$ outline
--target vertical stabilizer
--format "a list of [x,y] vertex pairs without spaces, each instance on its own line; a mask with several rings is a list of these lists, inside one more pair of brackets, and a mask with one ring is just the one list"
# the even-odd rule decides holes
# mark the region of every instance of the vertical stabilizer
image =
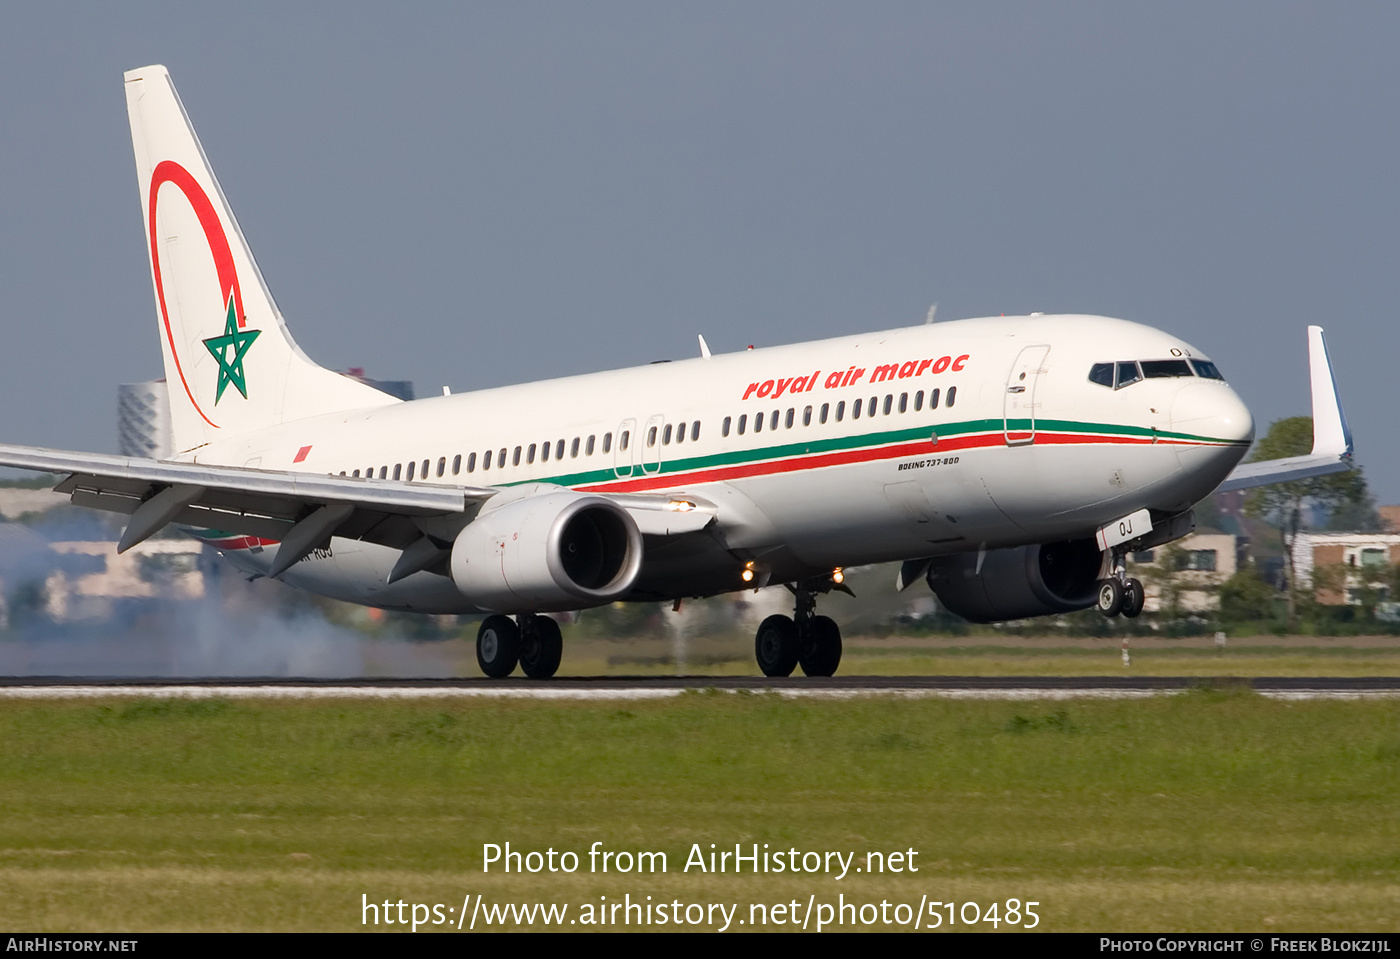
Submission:
[[156,64],[125,73],[125,85],[170,403],[174,451],[179,453],[221,438],[323,413],[391,404],[400,400],[315,364],[296,346],[270,294],[165,69]]

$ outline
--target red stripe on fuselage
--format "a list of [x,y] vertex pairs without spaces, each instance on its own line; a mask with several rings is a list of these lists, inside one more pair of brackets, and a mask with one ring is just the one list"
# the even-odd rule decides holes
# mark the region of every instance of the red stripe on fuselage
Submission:
[[[779,460],[719,467],[675,474],[660,474],[619,480],[579,487],[580,492],[634,492],[765,475],[773,475],[826,467],[976,449],[1000,448],[1005,445],[1004,432],[998,432],[940,439],[936,447],[925,440],[854,450],[805,455]],[[1048,445],[1154,445],[1153,437],[1108,436],[1101,434],[1060,434],[1044,432],[1036,434],[1034,443]],[[1157,438],[1156,445],[1193,446],[1222,446],[1231,444],[1200,443],[1183,440]]]
[[264,547],[278,545],[279,541],[253,536],[239,536],[226,539],[210,540],[201,540],[206,544],[222,550],[244,550],[256,547]]

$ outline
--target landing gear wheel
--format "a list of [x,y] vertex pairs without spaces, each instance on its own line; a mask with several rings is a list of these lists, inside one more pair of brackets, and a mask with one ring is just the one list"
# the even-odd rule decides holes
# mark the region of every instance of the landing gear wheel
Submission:
[[519,663],[527,678],[539,680],[551,678],[559,667],[562,657],[562,635],[557,621],[545,616],[533,615],[522,618],[519,652]]
[[1120,581],[1114,578],[1099,581],[1097,596],[1097,609],[1106,617],[1111,618],[1119,614],[1123,607],[1125,591]]
[[1145,593],[1143,585],[1138,579],[1134,578],[1128,580],[1124,595],[1123,605],[1121,611],[1123,616],[1129,618],[1135,618],[1142,612],[1145,601]]
[[811,677],[830,677],[834,674],[840,662],[842,651],[842,641],[838,625],[829,617],[813,616],[807,624],[800,646],[799,662],[804,675]]
[[799,652],[799,639],[797,627],[792,619],[784,615],[774,615],[766,618],[760,625],[756,634],[755,651],[757,662],[764,675],[768,677],[785,677],[791,675],[797,664]]
[[514,671],[520,656],[520,631],[514,622],[506,616],[492,615],[484,620],[479,629],[476,648],[478,664],[483,673],[490,678],[505,678]]

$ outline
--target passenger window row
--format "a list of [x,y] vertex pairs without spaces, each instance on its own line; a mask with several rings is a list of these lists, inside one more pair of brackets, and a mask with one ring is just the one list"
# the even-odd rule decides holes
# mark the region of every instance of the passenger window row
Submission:
[[[859,420],[863,413],[867,417],[910,412],[911,396],[907,392],[899,395],[885,394],[882,404],[879,395],[870,397],[867,405],[863,398],[854,400],[850,406],[850,419]],[[791,429],[797,424],[797,412],[795,406],[783,412],[777,409],[752,415],[752,429],[754,433],[762,432],[766,428],[770,431],[777,430],[781,421],[784,429]],[[823,425],[833,418],[832,403],[822,403],[818,412],[810,405],[805,407],[801,414],[801,426],[811,426],[815,415],[818,423]],[[838,401],[834,408],[834,422],[844,422],[847,412],[847,401]],[[912,411],[919,412],[924,408],[925,392],[921,390],[913,394]],[[737,421],[737,435],[744,435],[749,428],[750,414],[741,414]],[[928,409],[933,410],[939,407],[940,389],[936,388],[928,392]],[[943,408],[951,408],[956,400],[957,386],[947,388]],[[721,425],[721,435],[727,438],[735,425],[732,417],[725,417]]]
[[[557,461],[613,452],[613,433],[603,433],[600,443],[596,434],[486,450],[482,453],[456,454],[451,460],[450,475],[473,474],[479,467],[482,471]],[[923,410],[926,397],[929,410],[937,409],[942,398],[943,408],[953,408],[958,390],[956,386],[947,388],[945,395],[937,388],[924,392],[879,395],[854,400],[849,407],[850,420]],[[401,481],[425,481],[447,475],[448,459],[440,456],[435,464],[429,459],[367,468],[362,472],[365,477]],[[702,421],[698,420],[647,426],[646,448],[699,441]],[[847,418],[847,401],[824,403],[818,409],[808,404],[800,414],[801,425],[840,423]],[[778,430],[781,422],[784,429],[793,429],[798,423],[798,409],[791,407],[784,412],[780,409],[752,414],[753,433]],[[745,435],[750,426],[750,414],[740,414],[737,423],[737,435]],[[628,451],[630,443],[630,429],[618,433],[618,452]],[[720,434],[727,438],[735,424],[732,417],[724,417]],[[361,477],[361,470],[356,469],[349,475]]]
[[[649,426],[646,447],[651,448],[656,446],[659,433],[662,445],[670,445],[673,440],[678,444],[686,442],[688,422],[682,422],[673,429],[673,424],[666,423],[659,431],[657,426]],[[698,441],[700,432],[701,421],[697,420],[689,424],[690,438],[691,442]]]
[[[613,432],[603,433],[600,443],[596,434],[568,439],[563,438],[525,445],[486,450],[482,453],[456,454],[451,461],[450,476],[475,473],[479,465],[482,471],[525,465],[592,456],[596,453],[609,454],[613,452]],[[440,456],[434,465],[430,459],[403,464],[383,465],[363,470],[363,477],[409,481],[434,479],[447,475],[448,459]],[[697,420],[667,425],[660,431],[654,426],[649,429],[648,446],[656,446],[659,434],[662,445],[699,440],[702,422]],[[628,451],[630,443],[630,430],[622,430],[618,436],[618,452]],[[361,477],[361,470],[356,469],[349,475]]]

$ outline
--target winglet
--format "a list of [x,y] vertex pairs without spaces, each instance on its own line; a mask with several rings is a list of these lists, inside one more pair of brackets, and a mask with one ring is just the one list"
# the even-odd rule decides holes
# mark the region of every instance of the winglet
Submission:
[[1308,330],[1314,447],[1309,455],[1242,464],[1236,468],[1217,490],[1221,492],[1310,478],[1348,470],[1353,466],[1353,440],[1340,400],[1340,396],[1327,352],[1322,327],[1310,326]]
[[1312,455],[1331,455],[1350,458],[1354,450],[1352,436],[1344,414],[1321,327],[1308,326],[1314,444]]

